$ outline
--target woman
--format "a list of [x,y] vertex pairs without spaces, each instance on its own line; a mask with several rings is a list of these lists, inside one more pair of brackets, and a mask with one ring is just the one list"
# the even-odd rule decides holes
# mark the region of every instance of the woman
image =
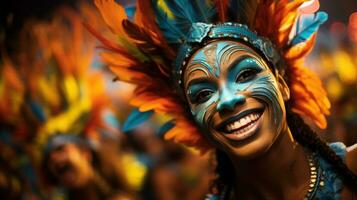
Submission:
[[137,88],[132,103],[142,111],[154,110],[158,113],[168,114],[173,118],[169,123],[174,126],[165,134],[166,138],[195,147],[203,152],[215,149],[217,157],[217,178],[210,198],[231,199],[351,199],[356,198],[356,177],[357,169],[356,148],[347,149],[342,143],[326,144],[319,139],[300,117],[305,117],[320,128],[326,128],[325,115],[329,114],[329,102],[318,77],[302,65],[304,57],[312,48],[318,26],[328,18],[324,12],[315,13],[318,7],[318,1],[263,0],[259,1],[137,1],[136,13],[132,20],[128,20],[123,7],[110,0],[104,1],[96,0],[96,4],[109,27],[120,38],[118,43],[110,42],[88,27],[103,43],[108,51],[103,53],[102,57],[120,80],[136,84]]

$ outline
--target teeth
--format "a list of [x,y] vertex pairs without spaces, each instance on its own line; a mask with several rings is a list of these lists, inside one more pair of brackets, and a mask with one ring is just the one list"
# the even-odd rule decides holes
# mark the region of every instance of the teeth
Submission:
[[237,131],[234,132],[237,134],[238,134],[248,130],[253,124],[251,124],[243,129],[242,130],[238,130],[239,129],[244,126],[252,122],[253,121],[257,120],[260,116],[260,114],[254,113],[252,113],[234,122],[227,125],[226,128],[227,131],[230,132],[233,130],[237,130]]

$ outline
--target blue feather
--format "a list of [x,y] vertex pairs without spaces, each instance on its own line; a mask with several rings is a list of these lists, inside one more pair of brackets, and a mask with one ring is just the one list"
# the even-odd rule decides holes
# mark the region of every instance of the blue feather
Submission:
[[120,123],[117,119],[115,115],[111,112],[110,111],[106,111],[104,114],[104,118],[103,116],[105,122],[110,125],[117,129],[120,129]]
[[217,14],[217,11],[214,4],[210,1],[204,0],[195,0],[196,5],[197,9],[200,13],[201,17],[200,22],[211,23],[214,15]]
[[164,124],[160,127],[158,131],[158,135],[161,137],[162,136],[168,131],[172,128],[173,128],[173,127],[175,124],[173,120],[169,121]]
[[302,15],[298,20],[297,24],[296,33],[291,42],[292,46],[298,44],[307,40],[315,33],[316,33],[320,25],[324,23],[328,18],[328,17],[327,13],[323,12],[319,12],[314,15]]
[[136,128],[143,123],[149,119],[154,113],[154,111],[152,110],[144,112],[140,112],[138,109],[134,109],[130,114],[125,122],[124,122],[122,131],[125,132],[131,131],[132,130]]
[[180,43],[185,40],[190,28],[193,23],[200,22],[210,23],[212,18],[216,12],[214,8],[214,4],[208,3],[204,0],[194,0],[196,1],[188,0],[166,0],[165,2],[167,6],[173,15],[173,18],[169,18],[165,12],[158,6],[157,0],[153,0],[155,1],[153,3],[159,25],[169,43]]
[[46,117],[44,111],[39,103],[30,100],[28,103],[30,108],[30,109],[34,115],[40,122],[44,122],[46,119]]
[[164,35],[164,36],[168,42],[169,43],[180,43],[183,41],[182,40],[186,39],[186,35],[179,29],[176,23],[175,19],[170,19],[166,13],[158,6],[158,2],[157,0],[153,0],[153,6],[155,14],[157,18],[157,22]]
[[5,144],[7,145],[11,145],[12,147],[12,140],[10,132],[9,132],[5,130],[1,129],[0,132],[0,141]]
[[212,17],[215,13],[215,8],[214,10],[213,4],[208,4],[207,5],[206,0],[177,0],[171,1],[173,0],[167,0],[166,3],[175,17],[175,19],[177,23],[185,33],[187,33],[193,23],[200,22],[202,22],[209,23]]
[[125,12],[130,20],[133,20],[134,18],[134,17],[136,10],[136,5],[134,4],[129,5],[125,6]]

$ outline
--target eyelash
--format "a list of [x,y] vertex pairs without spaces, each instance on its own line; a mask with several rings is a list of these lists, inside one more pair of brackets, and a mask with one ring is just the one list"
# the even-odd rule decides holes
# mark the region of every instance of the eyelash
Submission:
[[[194,95],[193,102],[196,103],[203,103],[207,101],[213,92],[212,90],[208,89],[204,89],[198,92],[198,93]],[[201,97],[199,96],[203,94],[203,95],[205,96]],[[205,94],[207,92],[210,94]]]
[[238,74],[237,79],[236,77],[236,82],[245,82],[250,80],[254,78],[259,72],[258,70],[254,69],[246,69],[244,70]]

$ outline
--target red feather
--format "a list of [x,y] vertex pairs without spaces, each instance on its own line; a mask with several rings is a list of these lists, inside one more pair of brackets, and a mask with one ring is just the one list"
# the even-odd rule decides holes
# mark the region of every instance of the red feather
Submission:
[[158,67],[159,72],[160,71],[164,73],[162,74],[169,76],[171,70],[170,69],[170,62],[166,59],[164,60],[165,57],[161,56],[166,54],[167,52],[165,48],[164,50],[159,41],[154,40],[151,36],[152,36],[148,31],[142,28],[128,20],[124,20],[123,22],[123,26],[128,36],[135,41],[136,45],[141,51],[147,55],[150,55],[151,60],[155,62],[155,66]]
[[170,48],[162,34],[161,30],[158,26],[156,22],[156,18],[154,12],[152,8],[152,1],[146,0],[137,0],[137,8],[134,19],[135,23],[139,26],[143,28],[144,27],[148,32],[154,36],[155,40],[159,41],[159,42],[164,49],[166,49],[166,55],[167,55],[169,59],[174,59],[175,55],[174,51]]
[[223,22],[227,21],[227,19],[226,12],[228,7],[229,1],[230,0],[216,0],[216,5],[219,18],[220,21]]

